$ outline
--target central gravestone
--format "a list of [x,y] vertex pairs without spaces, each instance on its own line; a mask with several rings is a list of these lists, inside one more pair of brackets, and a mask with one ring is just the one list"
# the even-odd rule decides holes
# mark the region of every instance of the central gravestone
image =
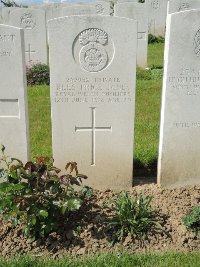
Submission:
[[56,19],[49,22],[50,65],[51,69],[51,96],[53,141],[53,154],[56,165],[63,169],[67,161],[77,161],[80,171],[89,177],[87,183],[95,188],[102,189],[110,188],[115,189],[127,188],[132,185],[133,145],[134,112],[137,39],[137,25],[135,21],[124,18],[117,18],[106,16],[75,16]]

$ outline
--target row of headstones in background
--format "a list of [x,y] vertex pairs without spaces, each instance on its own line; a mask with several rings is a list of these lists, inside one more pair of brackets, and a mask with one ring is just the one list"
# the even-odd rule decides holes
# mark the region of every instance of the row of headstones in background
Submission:
[[161,119],[160,130],[160,141],[158,167],[158,180],[160,184],[167,186],[176,186],[190,184],[200,184],[200,95],[200,10],[191,10],[175,13],[168,15],[167,22],[166,40],[165,49],[165,58],[162,99]]
[[[147,10],[148,18],[148,33],[150,33],[157,36],[165,36],[166,21],[167,11],[167,6],[168,0],[146,0],[145,3],[147,7],[146,7],[148,11]],[[138,0],[118,0],[117,3],[138,3]]]
[[147,5],[143,3],[139,3],[135,2],[134,3],[126,2],[128,3],[124,3],[116,4],[114,7],[114,14],[115,16],[124,17],[132,19],[137,20],[138,24],[138,32],[137,37],[138,41],[137,50],[137,65],[144,68],[147,67],[147,61],[148,41],[148,14]]
[[44,10],[24,8],[3,8],[2,11],[3,16],[4,24],[10,25],[24,29],[25,48],[25,52],[26,64],[29,65],[39,63],[48,64],[47,49],[47,38],[46,25],[45,12]]
[[171,14],[172,13],[184,11],[192,9],[199,9],[200,7],[200,0],[170,0],[168,4],[168,14]]
[[[132,186],[133,140],[134,133],[133,131],[135,99],[136,67],[137,33],[137,25],[136,21],[124,18],[104,16],[80,16],[64,17],[51,21],[49,27],[49,35],[51,79],[51,97],[53,144],[53,156],[55,160],[55,164],[63,170],[67,161],[77,161],[81,171],[89,176],[88,184],[98,189],[106,189],[110,188],[119,190]],[[0,25],[0,76],[1,80],[0,91],[0,121],[2,129],[0,133],[0,143],[5,144],[7,154],[13,157],[19,158],[25,162],[28,160],[28,124],[26,103],[27,103],[25,82],[26,80],[24,59],[23,30],[9,26]]]
[[32,7],[34,8],[41,9],[41,8],[45,10],[46,14],[46,20],[54,19],[60,17],[70,15],[72,14],[77,15],[83,15],[87,14],[92,15],[110,15],[110,4],[109,2],[101,1],[97,1],[90,3],[86,4],[84,3],[80,4],[70,3],[55,4],[51,4],[37,5]]
[[[46,6],[43,11],[41,8],[3,8],[2,11],[3,23],[24,29],[25,46],[26,64],[29,65],[39,63],[48,64],[47,47],[46,14],[47,13],[50,19],[56,18],[56,14],[59,17],[72,14],[83,14],[87,13],[94,14],[110,14],[110,8],[109,3],[103,2],[95,2],[95,4],[85,5],[69,5],[69,3],[65,9],[65,5],[59,6],[59,12],[52,14],[52,18],[47,11]],[[54,4],[51,10],[54,11]]]
[[[137,40],[137,22],[125,18],[94,16],[95,17],[76,16],[60,18],[51,21],[49,26],[51,81],[51,95],[53,146],[53,155],[57,166],[63,169],[67,160],[77,161],[82,172],[89,176],[88,183],[95,188],[100,189],[104,188],[119,189],[127,188],[132,183],[133,133],[135,94],[136,52]],[[200,127],[199,116],[200,76],[200,26],[199,21],[200,11],[196,10],[170,14],[167,21],[167,26],[161,119],[158,170],[158,180],[161,185],[174,186],[200,183],[200,138],[199,131]],[[22,30],[8,26],[0,25],[0,32],[0,75],[1,79],[0,96],[0,119],[2,130],[0,134],[0,142],[6,145],[8,154],[26,161],[28,157],[28,122],[27,118],[24,53]]]

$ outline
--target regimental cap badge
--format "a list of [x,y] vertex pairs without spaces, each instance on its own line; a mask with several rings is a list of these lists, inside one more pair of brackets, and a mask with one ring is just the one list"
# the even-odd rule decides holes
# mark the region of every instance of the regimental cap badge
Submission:
[[80,64],[82,68],[90,72],[96,72],[100,71],[106,67],[108,60],[108,56],[106,50],[104,46],[105,46],[108,40],[108,36],[106,32],[102,30],[98,29],[88,29],[84,31],[79,35],[79,41],[82,46],[83,44],[83,48],[80,51],[79,58]]

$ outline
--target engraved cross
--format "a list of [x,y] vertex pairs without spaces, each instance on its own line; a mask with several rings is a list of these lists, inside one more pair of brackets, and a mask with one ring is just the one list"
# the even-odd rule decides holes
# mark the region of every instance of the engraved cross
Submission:
[[31,53],[36,53],[36,51],[31,51],[31,44],[28,44],[28,50],[24,52],[27,53],[28,53],[28,56],[30,62],[31,60]]
[[112,127],[97,127],[96,124],[96,109],[95,107],[91,107],[92,122],[92,126],[90,127],[79,127],[75,126],[75,132],[91,132],[92,142],[92,155],[91,166],[95,166],[96,152],[96,132],[112,132]]

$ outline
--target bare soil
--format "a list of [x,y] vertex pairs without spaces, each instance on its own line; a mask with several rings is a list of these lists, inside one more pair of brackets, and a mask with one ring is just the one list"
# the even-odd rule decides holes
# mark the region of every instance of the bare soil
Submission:
[[127,251],[131,253],[150,251],[189,251],[200,250],[200,238],[193,232],[188,231],[181,220],[188,212],[193,205],[200,205],[200,186],[193,186],[176,189],[163,189],[155,184],[148,184],[144,185],[139,185],[132,188],[128,191],[131,196],[137,196],[142,190],[145,195],[153,195],[152,206],[154,210],[158,211],[163,221],[163,229],[158,232],[156,236],[150,236],[148,241],[142,243],[136,238],[128,236],[119,242],[113,243],[113,235],[112,231],[108,231],[106,227],[105,221],[109,214],[108,209],[101,207],[111,202],[109,201],[117,194],[109,190],[103,192],[95,191],[93,197],[75,214],[71,215],[71,224],[66,223],[64,227],[57,233],[50,234],[48,238],[31,241],[25,238],[22,234],[22,230],[20,226],[13,228],[10,223],[6,224],[2,222],[0,228],[0,256],[7,257],[11,257],[17,254],[48,255],[55,257],[60,257],[69,254],[73,256],[88,254],[97,254],[101,252],[116,252]]

